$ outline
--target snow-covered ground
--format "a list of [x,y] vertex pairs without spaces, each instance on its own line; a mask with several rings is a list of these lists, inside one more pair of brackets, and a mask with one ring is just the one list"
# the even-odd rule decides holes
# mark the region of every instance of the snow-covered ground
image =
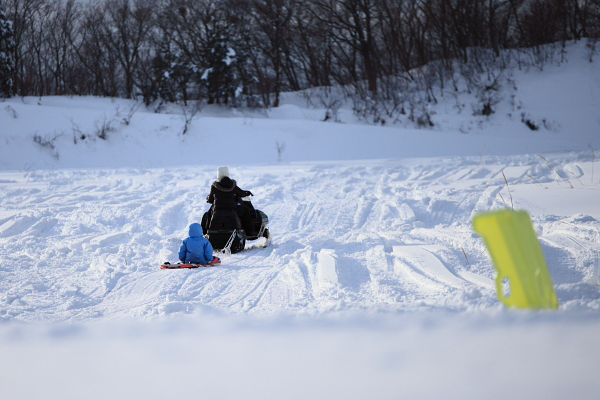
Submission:
[[[0,102],[0,384],[4,398],[308,398],[326,399],[407,398],[596,398],[600,390],[600,222],[600,63],[587,61],[584,44],[571,45],[566,63],[513,72],[491,117],[473,115],[474,94],[441,95],[432,109],[433,129],[415,129],[406,120],[390,126],[369,126],[357,120],[348,109],[339,110],[340,123],[322,122],[326,110],[307,107],[302,95],[286,94],[284,105],[265,114],[206,108],[192,121],[189,131],[182,136],[184,118],[176,107],[159,114],[124,100],[60,97],[12,99]],[[497,300],[493,282],[494,272],[481,240],[470,227],[475,212],[513,206],[530,212],[558,295],[560,310],[548,312],[506,310]],[[161,261],[176,261],[178,249],[190,223],[199,222],[208,205],[204,201],[219,165],[227,165],[240,186],[254,193],[253,205],[268,214],[274,243],[266,248],[260,239],[243,252],[224,259],[222,266],[198,270],[159,271]],[[521,120],[533,121],[541,127],[533,132]],[[102,127],[109,127],[106,141],[96,136]]]

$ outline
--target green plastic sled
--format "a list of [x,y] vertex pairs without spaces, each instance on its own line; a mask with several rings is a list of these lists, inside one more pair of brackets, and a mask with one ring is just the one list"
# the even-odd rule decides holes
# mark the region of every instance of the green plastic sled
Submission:
[[[558,302],[546,264],[529,216],[526,211],[515,211],[507,209],[497,211],[485,212],[475,215],[472,222],[474,230],[482,236],[497,273],[496,280],[497,298],[508,307],[531,308],[547,308],[554,309],[558,308]],[[503,282],[507,278],[511,292],[505,296],[503,289]]]

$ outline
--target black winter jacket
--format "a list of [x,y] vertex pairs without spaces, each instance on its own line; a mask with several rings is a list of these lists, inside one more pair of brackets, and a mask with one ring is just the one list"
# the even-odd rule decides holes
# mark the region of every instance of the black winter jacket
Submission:
[[224,176],[220,181],[215,181],[211,186],[210,193],[207,198],[207,202],[213,204],[215,210],[236,210],[239,198],[249,196],[251,192],[243,190],[237,186],[236,181]]

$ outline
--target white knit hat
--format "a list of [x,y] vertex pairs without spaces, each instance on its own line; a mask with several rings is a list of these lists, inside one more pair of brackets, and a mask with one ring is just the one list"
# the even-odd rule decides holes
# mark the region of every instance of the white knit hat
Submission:
[[229,174],[228,167],[224,166],[225,167],[219,167],[217,171],[217,180],[219,181],[224,177],[229,177]]

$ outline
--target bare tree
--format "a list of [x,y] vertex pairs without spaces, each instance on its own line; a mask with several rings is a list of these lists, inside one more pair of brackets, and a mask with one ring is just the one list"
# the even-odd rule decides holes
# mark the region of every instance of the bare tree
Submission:
[[63,3],[62,0],[55,0],[53,3],[52,16],[48,23],[48,28],[45,35],[46,51],[47,55],[46,60],[46,68],[51,80],[51,93],[59,95],[72,94],[76,94],[77,90],[75,82],[76,76],[79,72],[76,66],[76,55],[72,46],[76,32],[76,25],[77,21],[80,17],[80,5],[73,0],[68,0]]
[[[312,0],[313,15],[328,27],[327,34],[331,36],[337,44],[337,57],[346,60],[341,62],[346,65],[349,72],[356,79],[366,79],[370,93],[377,93],[377,80],[380,75],[380,65],[378,61],[379,53],[376,38],[376,17],[377,4],[376,0]],[[361,60],[359,65],[356,61],[357,56]]]
[[105,4],[105,13],[106,17],[103,31],[107,47],[115,54],[120,65],[124,76],[124,94],[127,99],[135,96],[134,89],[136,85],[135,76],[136,70],[140,61],[140,52],[146,43],[154,21],[156,5],[156,0],[108,0]]
[[84,84],[86,88],[87,94],[97,94],[97,95],[114,97],[118,96],[120,91],[118,59],[116,55],[112,49],[107,47],[107,42],[104,32],[104,26],[106,23],[106,14],[105,7],[101,4],[91,4],[84,12],[78,26],[78,35],[73,44],[74,49],[85,72]]
[[[286,62],[286,57],[290,57],[290,40],[291,22],[296,11],[297,3],[295,0],[252,0],[253,12],[253,21],[257,28],[255,40],[255,45],[261,50],[269,64],[272,74],[273,90],[275,97],[273,106],[278,108],[280,99],[279,96],[282,89],[284,75],[287,71],[288,82],[292,83],[292,90],[298,90],[299,86],[293,72],[294,67],[292,63]],[[269,73],[263,68],[263,75],[269,75]]]
[[15,67],[15,81],[14,83],[15,91],[20,94],[25,94],[29,93],[31,70],[26,64],[25,58],[27,56],[30,49],[31,33],[31,29],[37,17],[36,11],[40,9],[46,0],[4,0],[5,9],[8,19],[13,22],[13,27],[15,47],[14,61]]
[[332,83],[331,78],[331,74],[333,51],[332,47],[333,43],[329,35],[327,35],[327,28],[323,22],[315,17],[314,14],[304,7],[298,7],[297,11],[294,15],[291,25],[292,29],[292,43],[291,50],[294,54],[294,58],[302,72],[303,77],[302,86],[309,87],[330,86]]

